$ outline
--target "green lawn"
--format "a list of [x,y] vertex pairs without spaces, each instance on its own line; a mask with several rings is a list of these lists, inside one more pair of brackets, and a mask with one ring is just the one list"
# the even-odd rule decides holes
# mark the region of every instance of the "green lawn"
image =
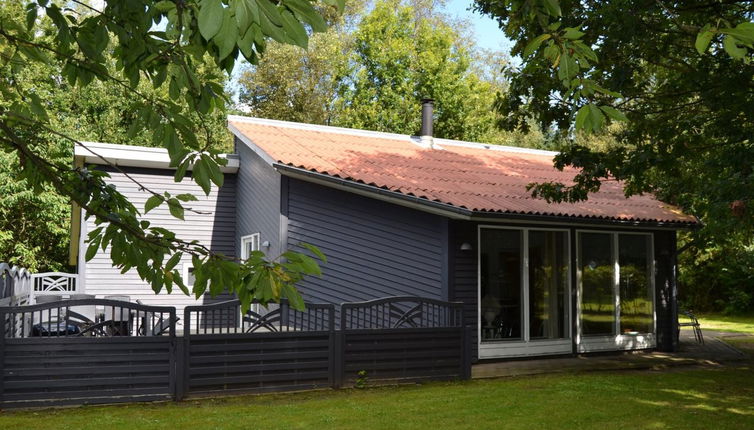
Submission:
[[314,392],[280,395],[250,396],[172,403],[80,408],[29,412],[7,412],[0,414],[0,429],[130,429],[379,429],[607,429],[754,429],[754,371],[747,367],[663,372],[594,372],[578,374],[562,374],[453,383],[436,383],[414,386]]
[[[705,314],[703,315],[697,315],[702,328],[706,330],[754,334],[754,315],[731,316],[727,316],[719,314]],[[683,323],[685,318],[681,315],[680,319]]]

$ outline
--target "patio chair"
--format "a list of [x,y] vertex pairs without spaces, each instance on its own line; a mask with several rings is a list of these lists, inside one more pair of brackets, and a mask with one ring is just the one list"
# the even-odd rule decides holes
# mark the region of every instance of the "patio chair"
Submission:
[[688,322],[678,322],[678,333],[680,336],[680,331],[682,327],[692,327],[693,329],[695,338],[698,343],[704,344],[703,334],[701,328],[700,324],[697,318],[692,311],[688,310],[682,310],[681,313],[686,316],[689,320]]
[[[154,316],[152,312],[146,312],[142,318],[139,334],[145,336],[159,336],[170,330],[171,322],[171,317],[165,318],[162,315],[150,328],[147,323],[153,320]],[[181,319],[178,317],[174,317],[173,324],[177,323]],[[136,300],[136,304],[143,305],[142,300]]]

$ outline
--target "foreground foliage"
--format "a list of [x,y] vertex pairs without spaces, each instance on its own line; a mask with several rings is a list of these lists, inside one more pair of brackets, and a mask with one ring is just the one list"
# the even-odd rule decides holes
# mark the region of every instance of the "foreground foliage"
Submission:
[[[196,197],[186,194],[175,196],[138,184],[151,195],[144,210],[138,209],[106,181],[107,173],[80,165],[72,168],[62,145],[86,145],[56,123],[57,106],[51,104],[33,80],[50,78],[42,74],[32,75],[31,82],[18,78],[27,70],[38,71],[49,66],[58,71],[51,78],[72,90],[89,88],[93,82],[108,83],[129,94],[134,111],[125,136],[130,139],[147,130],[152,145],[166,147],[178,182],[192,169],[191,178],[208,194],[211,187],[223,185],[218,140],[211,122],[213,115],[224,115],[226,101],[222,71],[230,72],[240,54],[255,63],[269,39],[306,47],[310,31],[325,31],[325,21],[309,0],[232,0],[168,1],[144,0],[127,2],[107,0],[96,6],[85,1],[37,0],[23,4],[9,0],[0,0],[0,149],[16,154],[18,177],[36,192],[52,189],[85,210],[87,217],[93,217],[98,227],[88,233],[87,260],[100,249],[109,253],[114,265],[124,272],[133,269],[158,292],[176,287],[197,297],[207,292],[215,294],[231,289],[247,307],[253,298],[265,302],[286,296],[295,307],[304,306],[294,284],[307,274],[319,274],[317,262],[305,254],[288,252],[282,259],[268,258],[260,252],[241,264],[198,243],[183,241],[173,233],[141,219],[141,215],[160,205],[167,205],[172,215],[180,219]],[[176,267],[183,255],[191,256],[196,280],[190,292]],[[322,0],[325,7],[343,8],[343,0]],[[142,91],[142,82],[159,91]],[[320,252],[310,246],[310,252],[322,259]]]
[[308,428],[337,429],[427,429],[436,428],[469,429],[645,429],[751,429],[754,424],[754,373],[747,367],[731,369],[699,370],[662,373],[649,371],[616,373],[561,374],[494,380],[478,380],[462,383],[434,383],[426,385],[353,390],[199,400],[180,403],[83,408],[34,412],[11,412],[0,415],[0,428],[46,429],[54,427],[58,429],[161,429],[174,428],[197,429],[246,429],[250,427],[274,429]]
[[581,170],[572,183],[531,183],[532,192],[551,201],[580,201],[599,188],[601,182],[611,177],[626,181],[626,195],[650,192],[700,218],[704,224],[701,230],[682,236],[681,245],[689,245],[689,251],[681,254],[681,289],[689,305],[738,311],[754,306],[754,153],[754,94],[752,87],[754,80],[754,3],[747,1],[716,1],[698,0],[679,2],[648,0],[592,1],[546,0],[474,0],[478,10],[497,20],[507,36],[516,42],[511,54],[522,56],[521,68],[511,75],[510,89],[498,102],[503,128],[525,127],[533,118],[544,127],[557,127],[565,140],[572,140],[575,131],[588,133],[603,130],[608,121],[617,121],[624,125],[610,129],[616,144],[604,149],[571,142],[556,159],[556,167],[573,166]]

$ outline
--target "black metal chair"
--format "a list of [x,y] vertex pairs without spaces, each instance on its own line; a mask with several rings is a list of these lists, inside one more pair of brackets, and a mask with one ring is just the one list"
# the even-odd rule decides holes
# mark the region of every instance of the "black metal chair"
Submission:
[[696,341],[699,343],[704,344],[703,334],[701,328],[700,324],[697,318],[692,311],[688,310],[682,310],[681,313],[686,316],[690,320],[687,322],[678,322],[678,333],[680,336],[680,331],[682,327],[692,327]]

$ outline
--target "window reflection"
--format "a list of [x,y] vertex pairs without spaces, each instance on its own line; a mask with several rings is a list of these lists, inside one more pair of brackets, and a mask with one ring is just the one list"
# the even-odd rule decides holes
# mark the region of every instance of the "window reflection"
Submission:
[[522,333],[521,314],[522,292],[522,232],[513,230],[491,229],[483,229],[480,252],[481,290],[480,314],[482,330],[482,340],[522,340]]
[[612,245],[612,235],[600,233],[580,233],[580,255],[579,260],[581,276],[581,326],[583,335],[607,335],[614,334],[615,329],[615,306],[614,273]]
[[565,232],[543,231],[529,231],[529,330],[531,339],[555,339],[567,337],[567,328],[566,295],[568,278],[568,266],[567,241]]
[[620,306],[620,331],[624,334],[650,333],[654,330],[653,317],[653,303],[651,279],[651,262],[650,241],[648,236],[640,235],[620,234],[619,239],[619,258],[620,276],[619,280]]

